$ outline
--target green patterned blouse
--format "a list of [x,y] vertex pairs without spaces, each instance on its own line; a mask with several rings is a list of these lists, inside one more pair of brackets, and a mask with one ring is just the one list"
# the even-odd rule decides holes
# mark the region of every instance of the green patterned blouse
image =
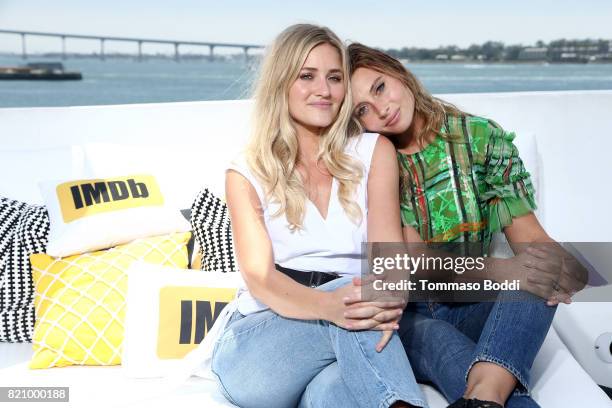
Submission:
[[512,218],[527,214],[535,209],[534,190],[530,177],[512,141],[516,134],[505,131],[494,122],[484,118],[472,116],[447,116],[440,133],[453,136],[449,139],[438,136],[420,152],[413,154],[398,153],[400,168],[401,224],[414,227],[425,242],[460,242],[475,243],[481,254],[488,254],[492,234],[512,223]]

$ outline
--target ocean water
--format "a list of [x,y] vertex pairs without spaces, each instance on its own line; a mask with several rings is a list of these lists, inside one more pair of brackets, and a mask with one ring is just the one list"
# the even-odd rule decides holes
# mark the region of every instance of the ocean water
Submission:
[[[228,61],[186,60],[178,62],[168,59],[149,59],[142,62],[129,59],[108,59],[104,61],[92,59],[69,59],[64,62],[66,69],[81,71],[84,79],[80,81],[0,81],[0,107],[66,106],[165,102],[239,99],[248,97],[250,86],[256,74],[255,59],[247,62],[243,59]],[[407,65],[432,93],[466,93],[489,92],[612,89],[612,64],[482,64],[466,63],[440,64],[415,63]],[[0,66],[11,66],[20,65],[25,62],[19,57],[0,56]],[[27,61],[58,61],[32,57]]]

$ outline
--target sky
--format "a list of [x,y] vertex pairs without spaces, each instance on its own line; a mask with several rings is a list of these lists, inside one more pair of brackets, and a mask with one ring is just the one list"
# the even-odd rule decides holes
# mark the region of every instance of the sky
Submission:
[[[315,23],[328,26],[342,38],[382,48],[421,47],[433,48],[444,45],[456,45],[462,47],[491,40],[512,44],[532,45],[538,40],[549,41],[561,38],[599,38],[612,39],[612,0],[481,0],[441,1],[387,0],[372,1],[358,0],[212,0],[0,0],[0,29],[6,29],[181,40],[268,44],[283,29],[289,25],[301,22]],[[28,38],[27,47],[29,52],[61,51],[60,39]],[[0,52],[21,52],[20,37],[0,33]],[[67,40],[68,52],[90,52],[100,49],[97,42],[83,40]],[[106,51],[134,51],[135,44],[106,43]],[[172,52],[171,47],[145,45],[145,52]],[[186,48],[186,52],[197,52]]]

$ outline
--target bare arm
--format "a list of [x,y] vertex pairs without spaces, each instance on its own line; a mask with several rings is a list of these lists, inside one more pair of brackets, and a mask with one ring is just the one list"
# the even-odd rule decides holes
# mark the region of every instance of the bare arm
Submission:
[[[367,188],[368,208],[367,224],[368,228],[368,243],[403,243],[402,237],[399,204],[399,172],[395,149],[392,143],[385,137],[379,136],[373,154],[369,172]],[[405,304],[394,305],[374,302],[370,303],[366,302],[354,306],[348,316],[363,314],[382,321],[387,321],[391,318],[393,322],[398,322]],[[393,330],[384,331],[376,348],[378,352],[382,351],[392,336]],[[386,252],[382,247],[382,257]]]
[[524,246],[519,244],[542,242],[555,242],[546,232],[533,213],[529,213],[520,217],[514,218],[511,224],[504,228],[504,233],[515,254],[518,254],[525,250]]
[[275,269],[272,247],[267,231],[263,217],[262,205],[254,188],[248,180],[238,172],[229,170],[226,176],[226,198],[231,220],[237,258],[244,279],[252,295],[263,302],[276,312],[285,317],[310,320],[324,318],[325,314],[323,305],[329,303],[328,294],[303,286]]
[[368,242],[403,242],[400,217],[399,198],[399,172],[395,149],[392,143],[385,137],[380,136],[377,140],[372,159],[369,173],[367,189],[368,193]]

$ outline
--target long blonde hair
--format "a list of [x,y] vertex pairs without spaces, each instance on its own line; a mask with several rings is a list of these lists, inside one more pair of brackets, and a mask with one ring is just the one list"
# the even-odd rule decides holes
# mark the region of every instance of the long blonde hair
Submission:
[[425,125],[415,137],[417,144],[423,147],[427,142],[426,137],[432,133],[441,135],[443,137],[452,139],[456,134],[440,134],[440,130],[447,114],[460,116],[466,114],[452,104],[431,95],[414,75],[398,60],[379,50],[357,43],[353,43],[348,46],[349,63],[351,76],[359,68],[367,68],[390,76],[402,82],[414,95],[415,103],[415,112],[425,119]]
[[354,199],[354,194],[363,176],[363,166],[344,151],[349,138],[358,135],[360,127],[351,114],[352,109],[346,48],[337,36],[329,28],[306,24],[298,24],[289,27],[280,34],[268,49],[261,66],[253,96],[255,101],[252,134],[247,148],[246,157],[249,167],[263,187],[267,200],[279,203],[281,207],[273,216],[280,216],[284,214],[292,231],[302,229],[307,197],[306,190],[297,168],[299,146],[294,122],[289,113],[288,98],[290,88],[297,79],[300,71],[310,51],[320,44],[329,44],[337,49],[341,57],[343,74],[343,80],[346,84],[346,94],[335,121],[323,131],[320,137],[317,159],[338,182],[338,199],[350,219],[357,223],[361,221],[362,216],[360,208]]

